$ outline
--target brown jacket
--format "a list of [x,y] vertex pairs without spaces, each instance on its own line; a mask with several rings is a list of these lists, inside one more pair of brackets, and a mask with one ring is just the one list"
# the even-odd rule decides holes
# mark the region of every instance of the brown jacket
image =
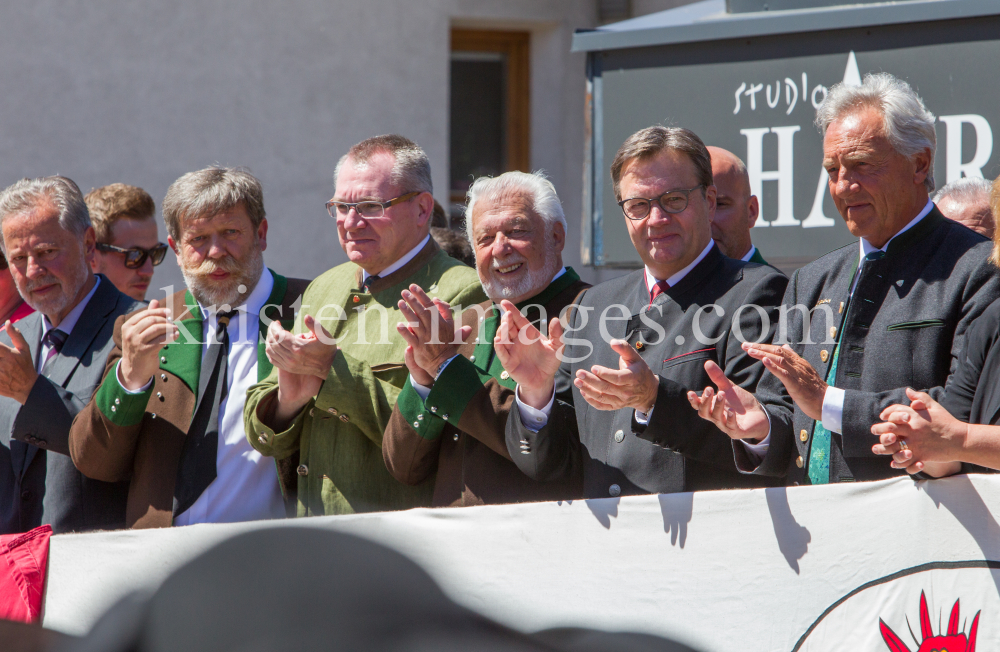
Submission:
[[[495,356],[492,342],[499,323],[499,310],[486,301],[479,310],[471,309],[462,313],[463,324],[472,325],[472,333],[459,351],[461,355],[449,364],[436,381],[425,402],[407,381],[398,399],[383,437],[382,450],[387,469],[400,481],[413,486],[437,472],[432,505],[437,506],[460,506],[573,499],[581,495],[582,489],[576,481],[540,483],[528,478],[511,461],[505,442],[506,419],[514,400],[514,383]],[[558,316],[588,285],[570,268],[544,291],[517,305],[537,327],[540,320],[538,305],[544,306],[547,320]]]
[[[75,419],[69,435],[69,449],[74,463],[85,476],[109,482],[131,480],[126,511],[126,526],[132,528],[168,527],[172,524],[174,488],[183,445],[196,403],[202,351],[202,318],[196,302],[189,292],[181,291],[166,299],[174,320],[182,332],[177,342],[163,346],[159,371],[151,388],[140,394],[128,394],[120,387],[114,371],[122,353],[121,327],[131,314],[119,317],[115,324],[113,339],[115,345],[107,360],[103,381],[94,398]],[[272,272],[275,285],[262,312],[264,318],[259,325],[262,337],[258,346],[258,379],[268,376],[272,367],[264,352],[263,340],[270,320],[277,319],[290,330],[294,317],[293,306],[308,284],[307,280],[286,278]],[[277,466],[284,495],[294,514],[295,460],[284,460]]]

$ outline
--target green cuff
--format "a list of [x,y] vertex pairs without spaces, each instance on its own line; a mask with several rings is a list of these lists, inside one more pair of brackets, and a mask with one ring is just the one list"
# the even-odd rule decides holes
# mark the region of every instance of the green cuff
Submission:
[[403,417],[418,435],[427,440],[435,440],[441,436],[446,422],[426,409],[424,402],[408,380],[397,398],[396,405]]
[[257,415],[257,409],[260,404],[270,393],[279,391],[276,384],[268,388],[261,383],[252,387],[248,391],[248,397],[253,396],[255,399],[246,414],[245,426],[247,438],[252,447],[263,455],[280,459],[286,458],[297,450],[300,435],[305,424],[305,419],[311,417],[314,412],[314,408],[311,401],[307,403],[284,431],[278,432],[265,424]]
[[425,403],[429,412],[457,427],[464,411],[476,394],[492,376],[476,367],[473,363],[463,356],[459,356],[447,365],[435,382]]
[[139,393],[129,393],[121,385],[117,377],[117,365],[105,378],[97,392],[95,398],[98,408],[107,419],[119,427],[129,427],[141,423],[147,405],[152,392],[153,385],[152,381],[146,390]]

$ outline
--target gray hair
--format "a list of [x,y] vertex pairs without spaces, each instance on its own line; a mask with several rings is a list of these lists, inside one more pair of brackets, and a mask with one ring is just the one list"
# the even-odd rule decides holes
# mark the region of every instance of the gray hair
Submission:
[[930,160],[929,171],[924,183],[928,191],[933,191],[935,186],[933,171],[936,146],[935,117],[925,106],[923,101],[907,82],[885,72],[866,75],[861,86],[851,86],[840,83],[833,86],[817,112],[815,123],[824,136],[831,123],[849,114],[865,108],[871,108],[883,115],[883,128],[885,136],[898,154],[911,159],[924,150],[930,150]]
[[550,229],[557,223],[562,224],[565,231],[567,224],[561,203],[553,185],[541,171],[530,173],[518,171],[510,171],[496,177],[482,176],[474,181],[467,193],[467,204],[465,212],[466,231],[470,242],[474,242],[472,218],[475,205],[480,201],[496,202],[502,198],[515,194],[523,194],[531,197],[533,209],[544,221]]
[[400,135],[390,134],[369,138],[351,147],[347,154],[341,157],[336,166],[334,173],[335,183],[343,164],[350,158],[355,167],[364,167],[372,156],[379,153],[386,153],[392,155],[395,161],[390,174],[390,183],[408,192],[415,191],[433,193],[430,162],[424,150],[414,142]]
[[984,178],[972,177],[962,177],[947,184],[936,193],[933,198],[934,202],[938,203],[949,196],[954,200],[969,204],[978,203],[989,205],[992,183]]
[[2,229],[3,222],[8,216],[28,212],[45,203],[49,203],[58,210],[60,227],[80,237],[92,226],[89,213],[81,191],[75,182],[64,176],[51,176],[31,179],[24,178],[8,187],[0,193],[0,247],[6,255],[6,246],[3,240]]
[[183,175],[170,186],[163,202],[162,211],[167,232],[175,241],[179,241],[182,218],[202,216],[210,217],[227,210],[242,205],[256,229],[266,217],[261,184],[246,168],[229,168],[213,166]]

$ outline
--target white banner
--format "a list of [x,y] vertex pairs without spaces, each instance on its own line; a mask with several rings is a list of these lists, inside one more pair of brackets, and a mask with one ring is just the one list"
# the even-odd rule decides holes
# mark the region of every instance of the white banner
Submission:
[[[673,637],[708,652],[945,650],[955,652],[1000,650],[1000,476],[983,475],[916,483],[906,478],[876,483],[679,494],[523,505],[443,509],[231,525],[204,525],[162,530],[64,535],[52,537],[44,625],[69,633],[84,634],[105,609],[130,590],[156,587],[170,572],[223,539],[254,528],[297,525],[349,532],[395,548],[425,568],[455,601],[521,631],[571,625],[608,630],[645,632]],[[261,551],[261,565],[281,556],[281,551]]]

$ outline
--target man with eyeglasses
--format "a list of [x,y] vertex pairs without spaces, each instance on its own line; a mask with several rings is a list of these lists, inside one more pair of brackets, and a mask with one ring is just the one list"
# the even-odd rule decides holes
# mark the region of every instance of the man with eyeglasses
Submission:
[[475,270],[447,256],[429,236],[433,206],[430,164],[422,148],[400,135],[372,137],[352,147],[335,167],[336,193],[327,206],[349,261],[326,272],[309,285],[292,333],[274,322],[269,328],[265,352],[276,368],[267,379],[249,390],[245,412],[247,437],[256,450],[280,460],[296,460],[299,516],[392,510],[431,505],[432,479],[411,487],[398,482],[387,470],[381,454],[382,437],[397,398],[408,376],[406,361],[407,342],[396,331],[396,324],[408,321],[398,308],[401,292],[413,284],[457,310],[486,301]]
[[[727,258],[712,240],[711,219],[716,200],[710,156],[700,138],[688,129],[654,126],[631,135],[618,151],[611,168],[613,185],[629,235],[645,268],[586,290],[564,324],[553,318],[545,338],[507,301],[501,302],[505,312],[493,344],[504,367],[517,383],[516,400],[506,424],[506,446],[513,461],[528,476],[541,481],[582,477],[585,498],[775,485],[781,479],[742,475],[736,467],[730,438],[698,415],[688,402],[687,391],[707,385],[706,361],[715,361],[743,387],[753,392],[765,369],[742,349],[741,342],[769,340],[778,322],[778,305],[788,280],[774,268]],[[766,434],[758,440],[746,441],[750,452],[767,448]]]
[[72,425],[69,447],[74,462],[87,477],[106,481],[131,480],[125,523],[131,529],[282,518],[294,504],[294,494],[285,504],[280,477],[294,477],[294,471],[261,456],[248,445],[243,428],[243,407],[247,389],[270,373],[271,366],[260,345],[269,322],[292,324],[294,307],[308,282],[279,275],[263,265],[268,233],[261,183],[243,168],[210,167],[183,175],[171,185],[162,204],[169,242],[188,287],[117,321],[113,348],[107,359],[103,381],[94,398]]
[[168,246],[158,241],[158,231],[155,219],[155,204],[149,194],[141,188],[120,183],[115,183],[91,190],[85,197],[86,202],[97,237],[97,253],[91,264],[94,273],[103,273],[120,291],[139,301],[144,301],[154,272],[153,268],[163,262]]

